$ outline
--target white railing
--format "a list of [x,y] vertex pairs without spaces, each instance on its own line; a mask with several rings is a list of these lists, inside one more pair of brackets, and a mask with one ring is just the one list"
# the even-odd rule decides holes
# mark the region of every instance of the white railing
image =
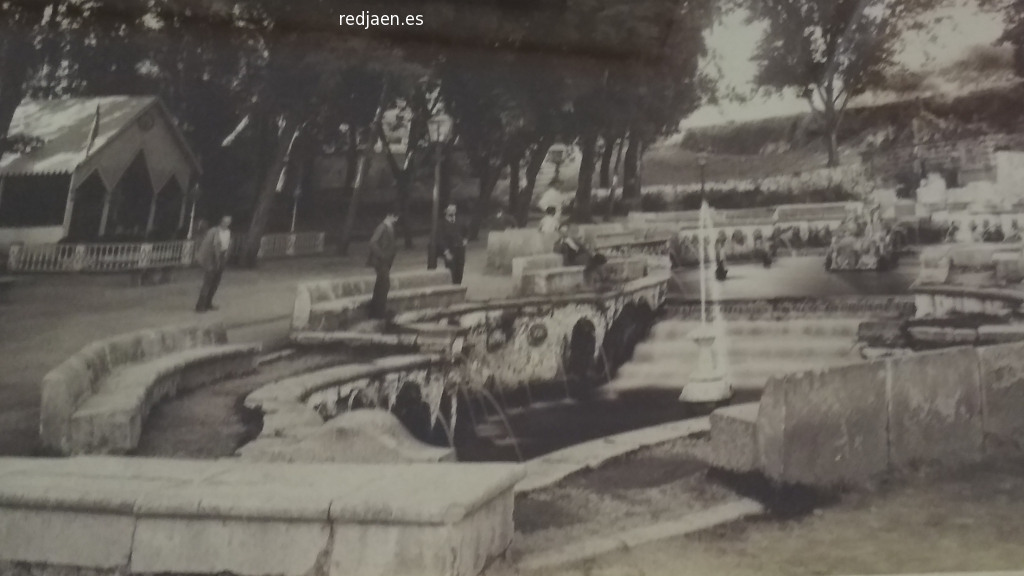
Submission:
[[[32,245],[14,244],[9,249],[7,266],[9,271],[28,273],[63,272],[129,272],[155,268],[188,267],[193,263],[197,240],[144,243],[100,243]],[[262,238],[258,258],[263,259],[322,254],[325,250],[323,232],[266,235]],[[240,249],[242,244],[233,244],[233,248]]]
[[194,241],[185,240],[166,242],[144,243],[90,244],[11,245],[8,255],[8,269],[15,272],[115,272],[134,271],[155,268],[189,266],[193,261]]
[[322,254],[324,252],[325,232],[305,232],[307,233],[273,234],[263,236],[258,255],[259,259]]

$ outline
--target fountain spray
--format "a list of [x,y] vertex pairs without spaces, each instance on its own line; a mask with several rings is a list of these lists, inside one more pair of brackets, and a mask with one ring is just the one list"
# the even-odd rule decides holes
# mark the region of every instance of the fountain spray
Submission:
[[[691,337],[698,347],[697,365],[683,389],[678,400],[682,402],[700,404],[715,403],[728,401],[734,393],[725,368],[725,357],[720,345],[716,347],[716,339],[724,336],[724,332],[716,287],[712,288],[711,304],[714,308],[714,327],[708,323],[708,309],[709,305],[707,268],[708,250],[714,228],[711,218],[709,204],[705,201],[701,206],[698,225],[699,245],[699,269],[701,304],[701,325],[691,333]],[[717,262],[717,247],[711,247],[711,255]]]

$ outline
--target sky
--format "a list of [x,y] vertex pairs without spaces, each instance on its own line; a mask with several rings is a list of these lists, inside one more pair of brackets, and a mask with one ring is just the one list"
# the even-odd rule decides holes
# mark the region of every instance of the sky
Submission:
[[[971,0],[954,0],[953,5],[939,11],[938,15],[947,17],[940,24],[926,32],[907,34],[900,60],[909,69],[923,71],[940,68],[959,60],[974,45],[992,45],[1003,32],[1003,24],[998,14],[983,13],[969,5]],[[745,13],[737,12],[726,17],[710,34],[709,45],[712,56],[705,65],[720,73],[720,84],[744,93],[752,92],[755,67],[750,59],[763,30],[763,24],[746,25]],[[720,106],[701,108],[683,123],[683,127],[708,125],[803,113],[807,111],[807,104],[799,98],[788,96],[772,98],[758,98],[746,104],[726,103]]]

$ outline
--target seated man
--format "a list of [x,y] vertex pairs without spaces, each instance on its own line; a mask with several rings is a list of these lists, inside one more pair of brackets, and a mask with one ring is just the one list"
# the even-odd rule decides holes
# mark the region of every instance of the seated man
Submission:
[[594,288],[599,291],[607,287],[610,282],[607,276],[604,266],[607,262],[607,258],[603,255],[599,253],[595,253],[589,257],[584,270],[584,279],[586,284]]
[[563,256],[564,266],[574,266],[586,256],[586,250],[581,243],[575,240],[570,233],[567,225],[561,224],[557,229],[560,236],[555,245],[555,251]]

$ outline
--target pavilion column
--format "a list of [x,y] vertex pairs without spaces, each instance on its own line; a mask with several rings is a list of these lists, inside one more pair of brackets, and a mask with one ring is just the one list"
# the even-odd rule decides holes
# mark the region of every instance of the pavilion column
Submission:
[[68,193],[67,197],[63,222],[63,234],[66,238],[70,233],[76,192],[76,188],[78,184],[78,171],[74,170],[71,175],[69,181]]
[[158,192],[154,191],[151,201],[145,231],[145,237],[148,237],[152,232],[154,227],[157,204],[159,196]]
[[104,202],[98,235],[101,239],[105,235],[107,227],[111,202],[114,191],[112,190],[107,190],[104,196]]
[[196,187],[194,184],[184,187],[185,192],[182,195],[182,200],[179,212],[179,218],[177,228],[179,231],[184,227],[186,215],[187,215],[189,206],[195,196],[195,191]]

